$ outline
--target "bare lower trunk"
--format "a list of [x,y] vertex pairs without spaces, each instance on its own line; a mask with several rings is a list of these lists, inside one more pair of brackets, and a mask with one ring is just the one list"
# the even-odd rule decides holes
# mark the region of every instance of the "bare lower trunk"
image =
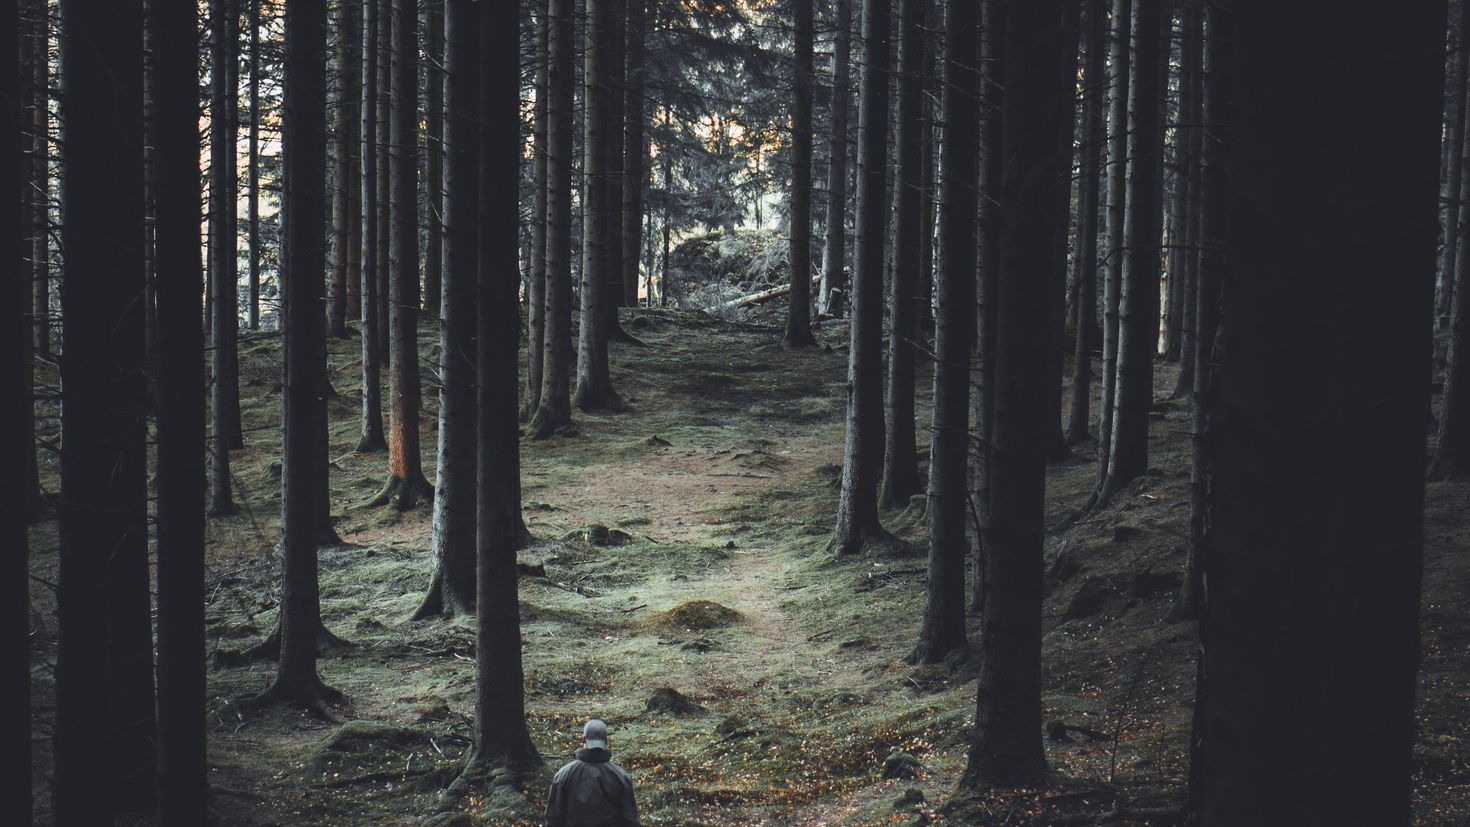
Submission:
[[831,128],[829,143],[828,195],[824,227],[825,231],[820,288],[818,298],[818,312],[825,316],[842,316],[846,303],[846,223],[848,192],[849,114],[851,94],[850,84],[852,9],[853,0],[835,0],[836,25],[833,47],[833,84],[831,92]]
[[574,9],[573,0],[550,0],[548,14],[549,81],[547,139],[548,161],[548,187],[545,319],[541,389],[536,410],[531,419],[530,430],[538,439],[547,437],[571,423],[570,379],[571,341],[571,195],[573,107]]
[[793,348],[810,347],[816,345],[811,329],[811,305],[810,292],[811,270],[811,187],[813,51],[813,16],[811,0],[799,0],[795,10],[796,35],[794,73],[795,95],[792,110],[792,173],[789,226],[790,297],[783,345]]

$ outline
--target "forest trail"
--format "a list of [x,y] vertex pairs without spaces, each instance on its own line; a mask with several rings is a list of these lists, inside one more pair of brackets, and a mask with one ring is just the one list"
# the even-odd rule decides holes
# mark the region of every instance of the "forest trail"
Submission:
[[[624,414],[575,414],[574,432],[521,443],[525,516],[535,540],[522,559],[545,564],[547,576],[520,578],[527,719],[550,772],[575,748],[583,719],[608,720],[617,757],[634,777],[645,822],[650,827],[867,827],[898,824],[1028,825],[1119,806],[1168,806],[1182,794],[1194,674],[1192,626],[1166,622],[1182,565],[1188,507],[1188,407],[1164,398],[1173,369],[1159,370],[1149,473],[1107,508],[1047,537],[1043,701],[1046,719],[1115,735],[1105,741],[1083,736],[1045,744],[1056,783],[1042,790],[1002,791],[948,820],[939,812],[964,767],[975,707],[975,660],[965,652],[938,666],[907,664],[923,608],[924,558],[916,556],[833,557],[830,552],[845,405],[846,329],[840,322],[818,329],[825,348],[792,353],[779,349],[779,328],[717,321],[699,314],[657,310],[635,312],[628,324],[649,346],[613,349],[614,378],[631,407]],[[381,486],[385,456],[358,453],[357,342],[332,340],[332,511],[347,546],[320,551],[323,619],[355,647],[323,655],[320,674],[352,699],[330,722],[285,709],[245,712],[236,702],[268,684],[274,664],[221,662],[209,671],[211,775],[220,827],[539,826],[545,778],[517,796],[442,797],[469,745],[474,694],[472,621],[408,622],[429,579],[429,507],[404,513],[358,506]],[[242,349],[247,448],[233,457],[244,513],[210,522],[209,651],[226,655],[256,642],[274,625],[279,596],[278,339],[258,335]],[[1470,579],[1470,520],[1463,515],[1464,483],[1430,486],[1422,712],[1416,799],[1427,825],[1469,823],[1470,722],[1465,719],[1470,620],[1454,591]],[[1073,517],[1095,483],[1095,466],[1085,445],[1076,458],[1053,464],[1048,473],[1048,523]],[[44,582],[55,576],[55,523],[33,528],[33,573]],[[882,514],[883,525],[920,551],[927,541],[917,508]],[[930,382],[918,379],[921,464],[925,457]],[[433,469],[436,405],[421,420],[426,468]],[[886,761],[912,755],[912,777],[885,778]],[[437,331],[426,325],[420,343],[426,363],[437,347]],[[38,584],[32,594],[46,621],[51,592]],[[45,666],[35,671],[37,698],[51,691]],[[468,813],[471,821],[426,821],[443,811]],[[53,631],[40,621],[43,660]]]

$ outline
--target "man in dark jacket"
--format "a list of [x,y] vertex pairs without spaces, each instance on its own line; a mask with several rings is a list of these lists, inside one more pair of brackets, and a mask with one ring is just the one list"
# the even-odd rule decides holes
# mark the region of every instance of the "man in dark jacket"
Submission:
[[631,780],[621,767],[611,762],[607,726],[603,721],[594,719],[587,722],[583,729],[584,746],[576,752],[575,759],[561,768],[554,776],[548,799],[545,821],[546,827],[640,827]]

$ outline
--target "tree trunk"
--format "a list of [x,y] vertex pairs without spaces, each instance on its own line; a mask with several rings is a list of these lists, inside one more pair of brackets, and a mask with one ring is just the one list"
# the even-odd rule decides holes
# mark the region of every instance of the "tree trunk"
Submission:
[[842,316],[846,302],[846,222],[848,193],[849,113],[851,97],[850,85],[852,10],[853,0],[835,0],[836,25],[833,46],[833,83],[831,93],[831,129],[829,135],[829,163],[824,246],[817,312],[825,316]]
[[626,69],[624,103],[625,130],[623,211],[622,218],[623,253],[622,269],[623,303],[626,307],[638,305],[639,261],[643,245],[644,191],[647,181],[648,144],[645,136],[648,111],[645,99],[647,0],[625,0],[628,8]]
[[317,453],[327,449],[318,439],[318,420],[327,414],[319,383],[325,359],[324,315],[321,311],[326,263],[323,227],[327,216],[326,167],[326,0],[290,0],[285,9],[286,76],[283,138],[285,171],[284,298],[284,347],[282,493],[283,573],[279,628],[280,648],[275,681],[254,703],[283,702],[316,709],[342,695],[321,682],[316,669],[318,640],[321,629],[317,559]]
[[[248,270],[249,306],[249,328],[258,331],[260,319],[260,265],[261,253],[259,219],[259,161],[261,104],[260,99],[260,52],[261,0],[247,0],[249,12],[250,44],[248,77],[249,91],[250,125],[247,170],[247,223],[249,254]],[[343,36],[345,39],[349,20],[344,10]],[[351,186],[350,180],[345,186]]]
[[545,438],[571,423],[570,381],[571,339],[571,194],[574,67],[574,0],[548,0],[548,66],[547,171],[548,187],[545,318],[541,392],[529,428],[536,438]]
[[423,312],[432,318],[439,314],[442,301],[444,261],[445,160],[445,57],[446,41],[444,0],[425,0],[424,12],[426,30],[424,36],[426,104],[425,177],[427,194],[425,200],[426,224],[423,281],[424,287]]
[[1440,180],[1444,242],[1440,252],[1438,272],[1437,312],[1442,326],[1450,322],[1452,296],[1457,282],[1457,267],[1462,226],[1462,183],[1465,149],[1466,102],[1470,92],[1470,49],[1465,48],[1470,41],[1470,19],[1463,0],[1452,0],[1448,17],[1448,38],[1451,57],[1446,63],[1444,114],[1444,139]]
[[[1192,739],[1188,816],[1198,825],[1373,824],[1410,825],[1423,549],[1424,468],[1432,333],[1424,314],[1433,298],[1444,3],[1422,3],[1390,15],[1351,13],[1322,17],[1284,14],[1277,3],[1239,3],[1236,30],[1228,33],[1239,68],[1228,182],[1231,223],[1223,257],[1228,285],[1223,300],[1206,545],[1203,550],[1199,682]],[[1228,34],[1212,21],[1211,38]]]
[[362,427],[357,452],[385,451],[387,446],[382,419],[380,360],[380,341],[386,332],[381,326],[378,312],[380,280],[379,271],[386,267],[386,261],[380,257],[379,184],[379,167],[382,162],[378,123],[379,100],[381,0],[365,0],[363,7],[363,42],[361,116],[361,167],[362,175],[361,220],[362,260],[360,281],[362,342]]
[[231,20],[238,10],[233,0],[210,0],[211,37],[210,172],[209,248],[210,256],[212,383],[210,445],[211,452],[209,513],[213,516],[230,515],[239,509],[233,500],[229,452],[233,447],[232,424],[238,417],[238,315],[234,309],[237,283],[234,236],[231,231],[230,208],[236,189],[231,172],[235,150],[233,112],[238,103],[230,94],[228,65],[236,59]]
[[1455,276],[1448,289],[1451,299],[1448,345],[1438,422],[1438,438],[1429,471],[1430,478],[1436,480],[1464,477],[1470,470],[1470,308],[1465,307],[1464,292],[1466,273],[1470,271],[1470,244],[1460,243],[1457,249],[1457,261],[1449,271]]
[[970,500],[973,508],[971,614],[982,614],[986,596],[985,536],[990,516],[990,471],[993,443],[996,357],[998,338],[999,283],[1003,224],[1000,209],[1004,160],[1005,6],[998,0],[981,3],[980,80],[980,165],[977,171],[977,246],[976,341],[973,375],[976,387],[972,400],[976,437],[971,443]]
[[[348,103],[355,97],[351,80],[351,43],[347,33],[354,26],[349,10],[351,3],[342,3],[337,8],[337,38],[333,79],[331,88],[332,138],[330,144],[332,172],[330,270],[327,311],[329,334],[338,338],[348,338],[346,329],[351,212],[349,193],[355,188],[356,183],[351,164],[352,150],[355,140],[351,127],[358,116]],[[252,142],[256,133],[252,124]],[[253,4],[259,0],[247,0]]]
[[519,498],[520,475],[517,421],[518,258],[520,125],[518,84],[503,81],[519,77],[519,4],[484,5],[480,28],[481,108],[486,126],[481,132],[480,213],[485,218],[480,238],[479,299],[479,471],[477,507],[478,536],[475,730],[474,742],[464,778],[476,780],[488,776],[492,768],[507,770],[499,782],[514,785],[540,768],[542,762],[526,726],[516,560],[521,520]]
[[[28,468],[34,455],[33,430],[11,427],[5,430],[4,453],[0,465],[0,495],[8,505],[0,516],[1,541],[6,548],[6,608],[0,654],[7,666],[3,686],[8,705],[0,730],[10,770],[0,785],[0,799],[7,822],[25,824],[32,819],[32,758],[31,753],[29,555],[26,510],[15,506],[28,500],[31,483]],[[33,178],[32,167],[24,162],[32,141],[22,140],[35,97],[24,100],[21,92],[32,79],[21,62],[7,62],[0,74],[0,101],[4,102],[0,120],[0,156],[8,160],[0,169],[0,247],[9,261],[16,265],[30,255],[22,223],[29,221],[26,178]],[[6,339],[0,369],[0,387],[8,387],[6,420],[14,423],[30,421],[32,417],[30,311],[30,271],[5,279],[2,328]],[[19,3],[0,6],[0,53],[11,54],[33,48],[29,31],[23,39]],[[34,3],[27,11],[35,13]]]
[[811,327],[811,185],[813,66],[813,12],[811,0],[795,0],[795,50],[792,115],[792,178],[790,196],[789,237],[790,295],[786,325],[782,341],[787,348],[804,348],[816,346]]
[[1127,204],[1130,66],[1132,51],[1130,46],[1134,0],[1112,0],[1111,43],[1112,90],[1109,102],[1108,168],[1107,175],[1107,239],[1104,259],[1103,302],[1103,352],[1099,410],[1098,453],[1100,484],[1108,478],[1114,415],[1119,331],[1118,318],[1123,277],[1125,216]]
[[157,654],[159,821],[161,827],[191,827],[207,822],[208,766],[206,751],[205,573],[205,371],[201,317],[203,274],[199,237],[201,205],[199,152],[200,139],[197,73],[199,26],[193,3],[153,2],[150,9],[154,65],[150,76],[153,118],[158,321],[157,432]]
[[1093,336],[1095,329],[1097,276],[1099,268],[1098,243],[1102,176],[1101,169],[1105,146],[1106,123],[1104,118],[1107,27],[1106,0],[1094,0],[1085,6],[1087,59],[1084,77],[1086,93],[1083,116],[1082,177],[1080,185],[1081,215],[1077,233],[1076,296],[1073,305],[1075,341],[1070,403],[1065,436],[1069,443],[1076,444],[1090,439],[1090,415]]
[[1148,426],[1153,397],[1153,363],[1158,351],[1160,316],[1160,281],[1161,187],[1159,159],[1163,150],[1162,84],[1161,61],[1167,59],[1168,16],[1163,14],[1164,0],[1137,0],[1134,6],[1134,57],[1130,87],[1128,207],[1124,225],[1124,272],[1119,305],[1117,359],[1107,476],[1099,484],[1097,501],[1105,502],[1148,469]]
[[437,475],[431,534],[431,586],[415,618],[475,613],[476,385],[477,281],[479,269],[479,62],[477,58],[480,6],[472,0],[448,0],[446,46],[447,98],[445,232],[446,256],[441,309],[440,401]]
[[624,171],[626,66],[626,0],[609,0],[609,21],[605,69],[608,142],[606,212],[604,216],[606,239],[606,263],[603,310],[608,342],[625,340],[628,336],[621,328],[617,309],[625,303],[622,281],[624,251],[623,242]]
[[927,295],[920,300],[917,262],[920,257],[920,234],[928,230],[921,224],[923,131],[927,128],[922,119],[922,73],[924,66],[924,34],[928,25],[924,0],[902,0],[900,11],[897,147],[898,157],[892,279],[889,283],[888,323],[889,339],[885,413],[887,423],[879,502],[885,508],[905,507],[911,497],[920,492],[914,413],[916,342],[920,305],[930,303]]
[[527,372],[522,414],[527,421],[533,416],[538,406],[543,378],[543,365],[546,336],[548,161],[549,65],[548,40],[550,29],[547,0],[537,0],[534,24],[536,45],[535,101],[533,131],[533,188],[530,226],[531,238],[529,288],[527,298]]
[[147,529],[146,400],[143,305],[137,300],[144,290],[143,41],[141,3],[63,4],[62,71],[68,82],[61,115],[66,126],[63,237],[69,266],[62,297],[67,334],[61,374],[68,398],[63,410],[61,553],[58,599],[60,614],[53,808],[58,824],[98,824],[110,820],[109,811],[144,812],[154,803],[156,730]]
[[1062,186],[1056,189],[1057,209],[1061,216],[1055,225],[1054,264],[1051,273],[1052,306],[1054,313],[1051,323],[1051,352],[1045,375],[1049,399],[1045,412],[1047,420],[1047,459],[1055,463],[1073,456],[1063,429],[1063,376],[1065,371],[1068,281],[1069,237],[1074,215],[1072,185],[1073,171],[1076,167],[1074,146],[1077,114],[1076,89],[1079,66],[1080,4],[1068,2],[1063,5],[1062,42],[1058,57],[1063,75],[1073,80],[1065,89],[1069,105],[1064,109],[1062,129],[1056,134],[1058,155],[1066,165],[1067,174]]
[[866,544],[887,537],[878,520],[877,498],[884,437],[882,394],[882,334],[884,241],[888,203],[885,190],[889,105],[891,10],[886,0],[864,0],[865,58],[862,71],[859,140],[860,167],[850,341],[845,448],[833,549],[840,554],[858,553]]
[[33,224],[31,234],[31,340],[34,351],[42,356],[51,354],[50,288],[49,245],[50,239],[49,104],[50,98],[48,5],[45,0],[37,0],[35,58],[32,62],[34,103],[32,109],[31,161]]
[[433,492],[423,472],[420,447],[419,414],[421,399],[417,329],[419,298],[419,259],[417,193],[417,52],[417,0],[393,0],[393,37],[392,122],[390,164],[392,186],[390,251],[388,259],[392,266],[389,301],[389,358],[390,408],[388,441],[389,480],[371,504],[390,504],[400,511],[412,510],[420,497],[432,498]]
[[[978,152],[961,150],[946,154],[941,186],[940,265],[936,281],[938,306],[927,512],[930,538],[927,590],[919,640],[910,660],[936,663],[966,643],[964,567],[968,518],[967,460],[969,456],[968,417],[971,354],[975,331],[975,245],[973,232],[977,216]],[[943,83],[946,147],[979,148],[978,62],[979,4],[961,4],[950,9],[944,28],[947,46]]]
[[622,410],[625,406],[612,386],[608,356],[609,325],[606,304],[618,300],[610,291],[609,229],[612,128],[608,70],[613,11],[613,0],[588,0],[585,38],[583,174],[585,181],[582,230],[583,252],[581,282],[581,304],[576,387],[571,400],[582,410]]
[[986,597],[981,618],[979,679],[975,735],[962,783],[968,786],[1017,786],[1040,781],[1046,768],[1041,742],[1040,658],[1045,475],[1050,399],[1046,386],[1034,379],[1048,365],[1055,293],[1044,274],[1055,268],[1055,225],[1065,217],[1057,208],[1057,190],[1065,186],[1069,159],[1058,155],[1057,131],[1065,129],[1070,93],[1060,68],[1062,7],[1060,1],[1013,0],[1005,5],[1005,147],[1001,205],[1002,246],[996,364],[990,515],[985,538]]
[[391,134],[394,117],[393,69],[395,56],[393,0],[380,0],[378,12],[377,112],[375,123],[378,155],[376,188],[377,232],[376,314],[379,335],[376,340],[378,364],[388,364],[391,359],[391,325],[389,308],[391,300],[391,283],[393,276],[393,261],[391,249],[393,203],[396,197],[391,180],[392,157],[394,145]]
[[1192,393],[1196,374],[1198,285],[1200,266],[1201,204],[1203,152],[1203,93],[1204,9],[1202,4],[1186,1],[1181,10],[1182,35],[1180,80],[1182,109],[1179,119],[1184,126],[1176,128],[1176,141],[1182,143],[1186,161],[1176,174],[1188,186],[1183,210],[1181,314],[1180,321],[1180,367],[1174,396],[1184,396]]

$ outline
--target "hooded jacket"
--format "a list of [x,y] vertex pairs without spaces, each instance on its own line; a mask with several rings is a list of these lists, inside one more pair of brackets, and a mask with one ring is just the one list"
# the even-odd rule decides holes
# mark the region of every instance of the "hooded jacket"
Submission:
[[585,748],[577,750],[575,759],[561,768],[554,776],[550,790],[545,818],[545,827],[640,827],[631,780],[623,769],[610,761],[610,751],[599,748]]

